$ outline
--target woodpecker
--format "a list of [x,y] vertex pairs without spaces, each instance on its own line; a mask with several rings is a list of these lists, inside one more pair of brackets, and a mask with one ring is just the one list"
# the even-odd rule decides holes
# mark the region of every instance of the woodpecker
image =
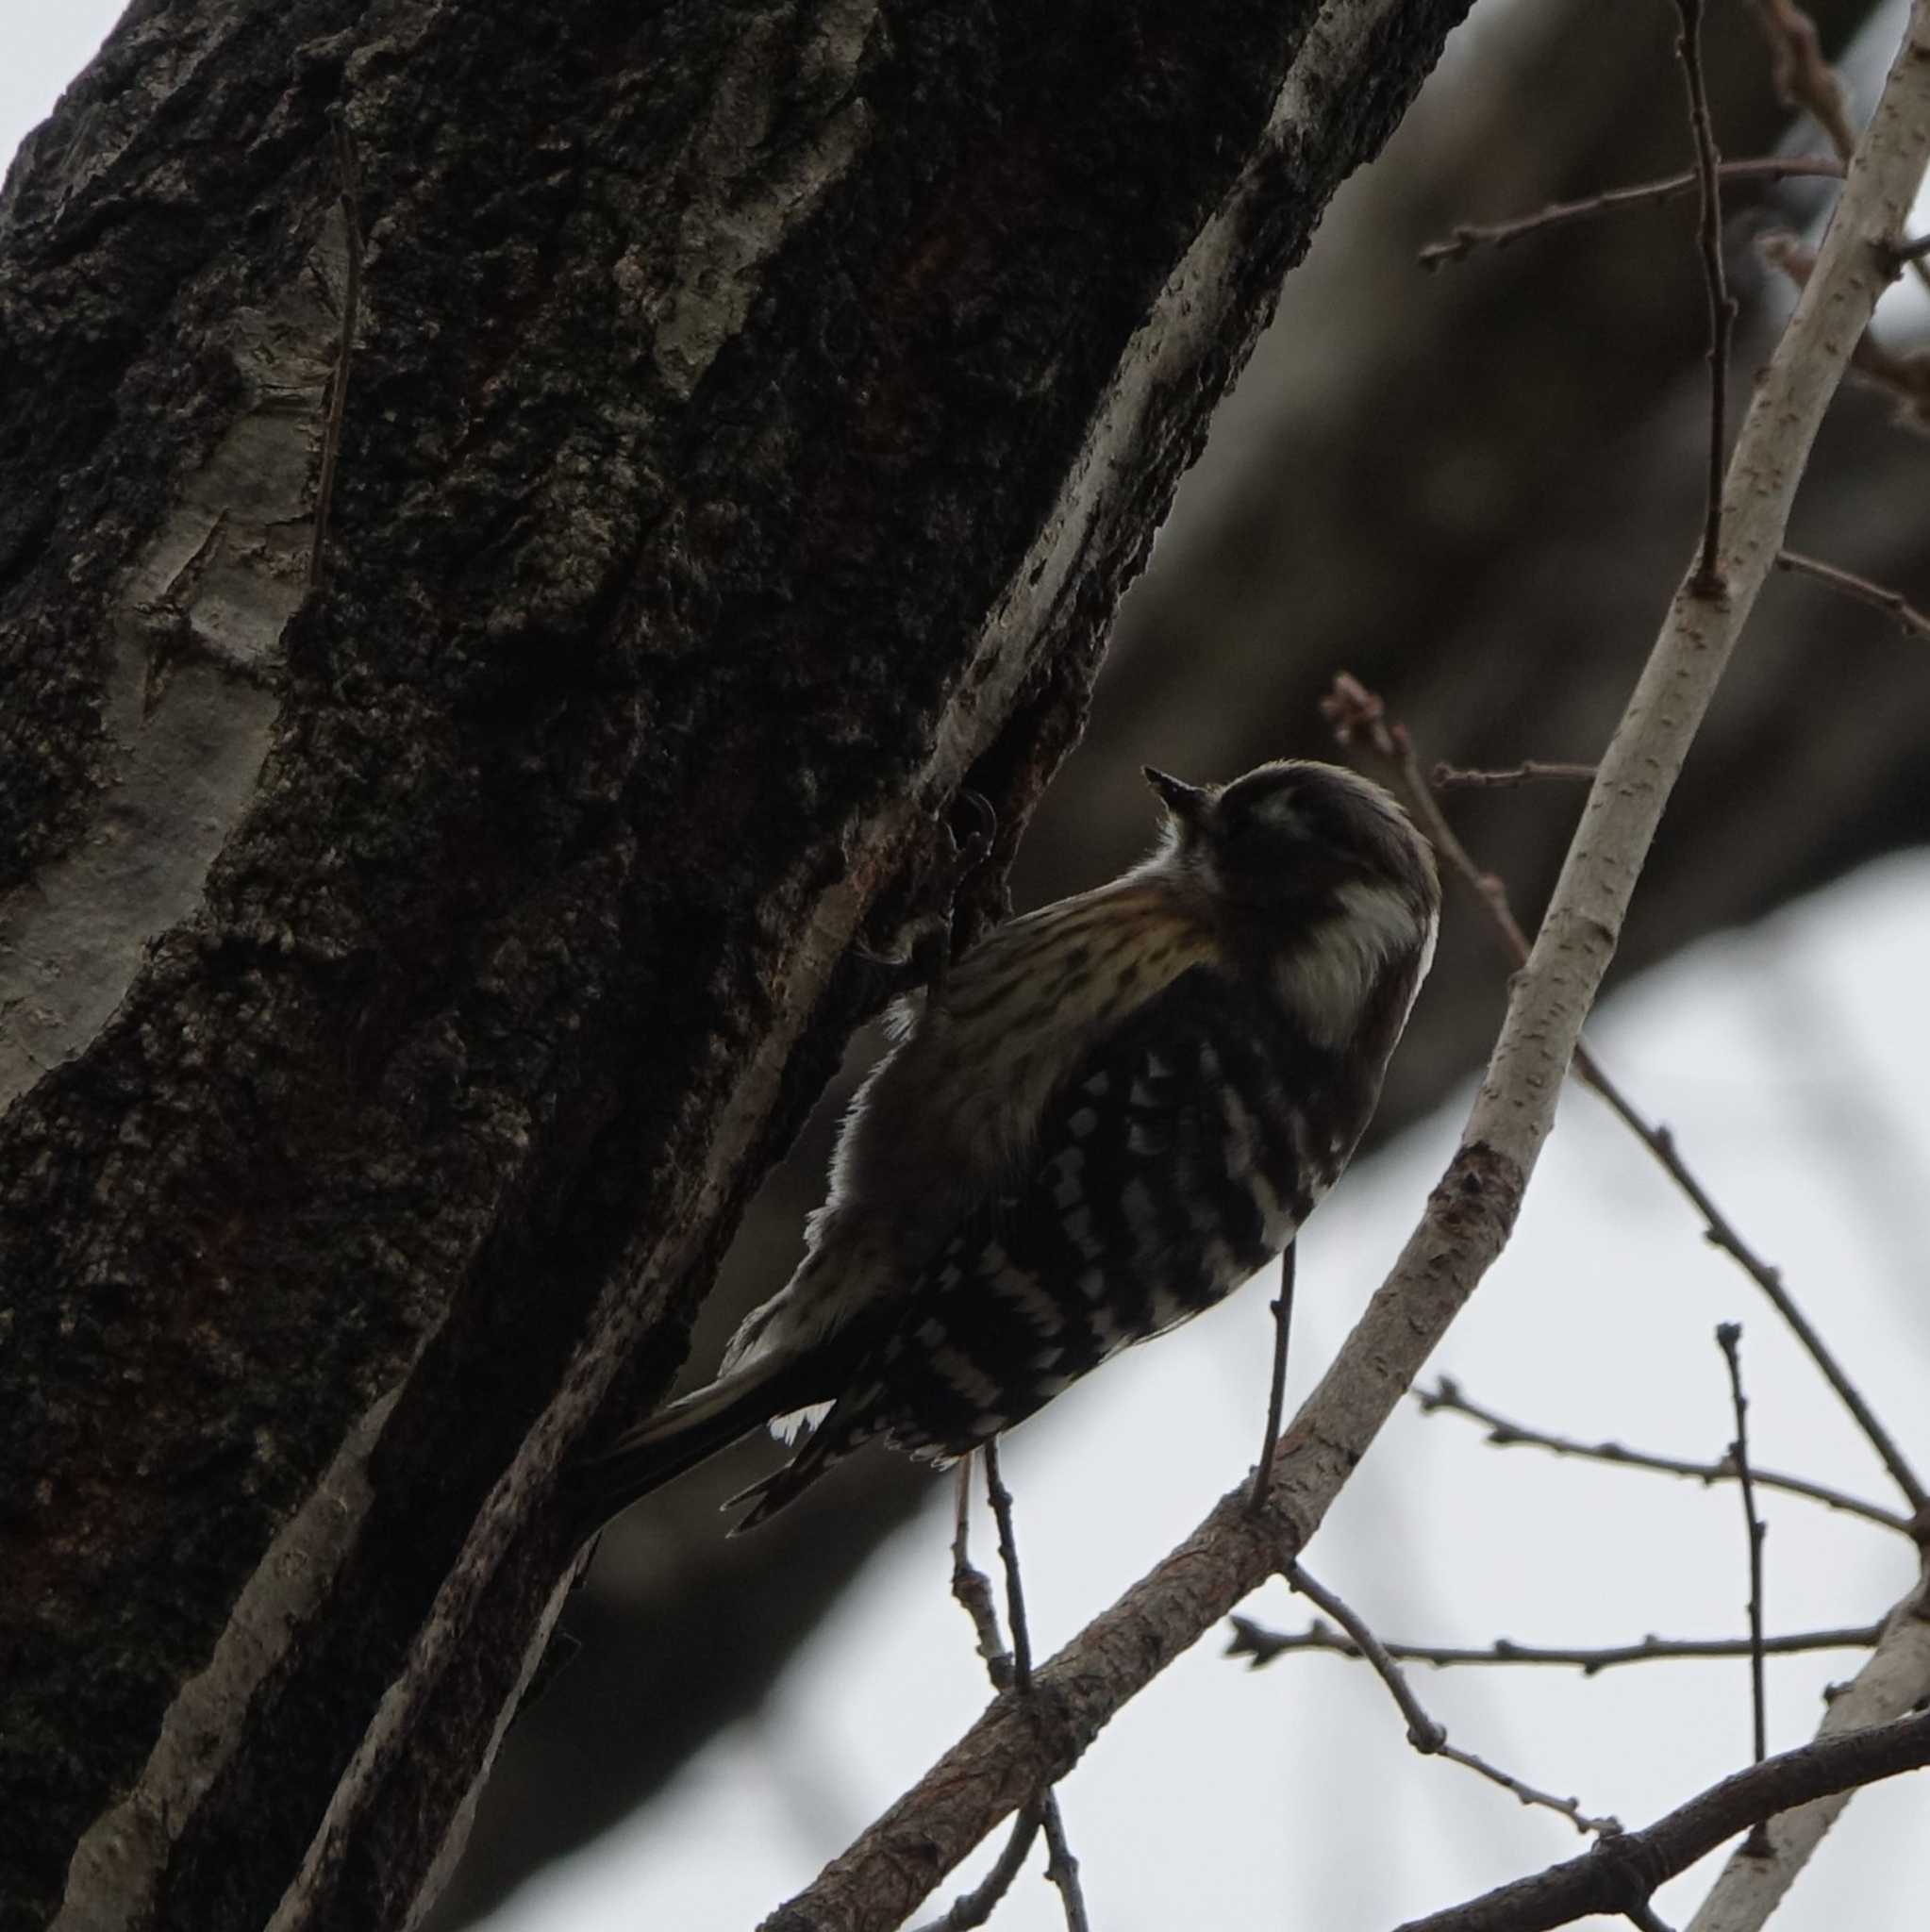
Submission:
[[1359,1142],[1435,946],[1440,893],[1433,852],[1389,793],[1354,773],[1319,762],[1281,759],[1223,786],[1195,786],[1146,767],[1165,811],[1157,848],[1121,878],[1006,923],[891,1016],[892,1047],[862,1084],[840,1132],[826,1201],[808,1220],[806,1257],[786,1286],[743,1320],[712,1382],[669,1406],[579,1468],[582,1494],[596,1524],[755,1428],[809,1432],[790,1460],[725,1505],[749,1507],[733,1534],[762,1523],[863,1443],[876,1440],[944,1465],[1012,1427],[1123,1347],[1168,1331],[1221,1300],[1286,1248]]

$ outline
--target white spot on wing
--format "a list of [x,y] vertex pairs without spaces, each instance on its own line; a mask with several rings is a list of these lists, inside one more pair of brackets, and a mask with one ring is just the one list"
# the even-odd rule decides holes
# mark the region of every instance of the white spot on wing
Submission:
[[829,1401],[811,1405],[799,1410],[774,1419],[768,1425],[770,1434],[778,1441],[788,1445],[795,1442],[800,1435],[807,1430],[815,1430],[833,1406]]
[[1151,1326],[1143,1341],[1179,1324],[1196,1311],[1164,1287],[1155,1289],[1150,1300],[1150,1313]]
[[1283,1205],[1270,1183],[1262,1174],[1256,1171],[1249,1177],[1249,1191],[1261,1217],[1263,1240],[1270,1250],[1275,1252],[1283,1249],[1295,1232],[1297,1224],[1293,1216]]
[[1042,1336],[1056,1335],[1064,1325],[1063,1312],[1056,1300],[1041,1288],[1036,1276],[1008,1264],[990,1281],[990,1291],[1021,1311]]
[[1082,1205],[1065,1216],[1061,1224],[1064,1234],[1086,1260],[1095,1259],[1103,1251],[1103,1244],[1092,1233],[1092,1212],[1090,1207]]
[[1121,1204],[1127,1224],[1142,1251],[1157,1248],[1161,1241],[1156,1205],[1144,1180],[1137,1177],[1122,1191]]
[[947,1346],[934,1351],[930,1358],[930,1367],[966,1399],[988,1408],[998,1399],[1002,1391],[998,1383],[957,1349]]
[[1228,1175],[1242,1182],[1255,1172],[1257,1164],[1256,1152],[1256,1124],[1234,1088],[1229,1085],[1219,1090],[1227,1130],[1223,1146]]
[[1051,1196],[1055,1204],[1063,1210],[1074,1209],[1084,1198],[1084,1188],[1080,1176],[1085,1164],[1083,1153],[1076,1149],[1069,1149],[1057,1158],[1054,1166],[1059,1177]]
[[1207,1241],[1205,1248],[1205,1260],[1209,1277],[1223,1295],[1229,1292],[1246,1278],[1246,1273],[1224,1241],[1216,1237]]

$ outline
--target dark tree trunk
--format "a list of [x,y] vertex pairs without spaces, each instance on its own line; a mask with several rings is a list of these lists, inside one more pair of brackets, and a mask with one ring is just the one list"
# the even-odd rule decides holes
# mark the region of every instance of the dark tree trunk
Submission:
[[[992,798],[1009,841],[1074,732],[1112,606],[1336,183],[1382,142],[1461,9],[1456,0],[1158,0],[1148,6],[780,4],[536,8],[446,0],[140,4],[16,164],[0,208],[0,862],[5,868],[0,1232],[6,1707],[0,1718],[0,1925],[400,1925],[433,1893],[574,1572],[552,1480],[568,1447],[664,1388],[745,1195],[796,1124],[876,988],[840,963],[874,908],[915,905],[961,782]],[[330,384],[347,401],[319,583],[308,574]],[[353,251],[339,199],[346,174],[366,248],[345,372],[335,355]]]

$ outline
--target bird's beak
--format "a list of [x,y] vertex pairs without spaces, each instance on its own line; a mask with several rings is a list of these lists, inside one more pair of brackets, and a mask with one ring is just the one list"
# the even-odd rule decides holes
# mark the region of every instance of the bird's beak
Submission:
[[1147,764],[1142,769],[1146,780],[1158,795],[1174,820],[1184,826],[1196,827],[1203,822],[1213,802],[1213,792],[1207,788],[1190,785]]

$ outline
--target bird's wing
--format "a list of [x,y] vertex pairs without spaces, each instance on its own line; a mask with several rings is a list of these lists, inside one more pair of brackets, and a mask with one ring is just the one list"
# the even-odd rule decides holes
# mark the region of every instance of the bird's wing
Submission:
[[1021,1420],[1118,1349],[1170,1328],[1221,1299],[1284,1246],[1337,1169],[1330,1124],[1306,1108],[1304,1096],[1334,1084],[1318,1047],[1282,1035],[1277,1018],[1211,967],[1192,967],[1084,1056],[1047,1104],[1027,1172],[967,1215],[922,1274],[829,1414],[790,1463],[737,1499],[757,1505],[739,1529],[761,1521],[858,1444],[877,1437],[933,1458],[959,1456]]

